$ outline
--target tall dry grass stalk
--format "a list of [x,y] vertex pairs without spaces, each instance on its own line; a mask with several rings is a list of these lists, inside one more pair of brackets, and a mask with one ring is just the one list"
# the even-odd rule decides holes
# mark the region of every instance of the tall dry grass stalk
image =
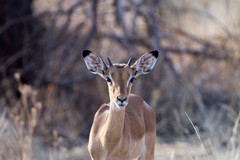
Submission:
[[42,107],[42,106],[41,102],[37,101],[36,96],[37,96],[37,92],[30,86],[22,84],[19,73],[15,73],[15,78],[18,84],[18,88],[21,94],[20,102],[22,102],[18,105],[16,105],[10,114],[10,117],[13,122],[14,123],[10,125],[13,125],[15,129],[16,135],[15,139],[17,144],[14,148],[16,149],[18,154],[16,155],[17,159],[22,160],[31,160],[36,159],[34,154],[33,151],[33,141],[34,131],[37,124],[39,120]]
[[202,149],[203,149],[204,152],[207,160],[209,160],[209,155],[205,146],[201,137],[200,138],[200,134],[197,127],[195,126],[191,119],[185,111],[185,114],[187,117],[193,128],[198,139]]

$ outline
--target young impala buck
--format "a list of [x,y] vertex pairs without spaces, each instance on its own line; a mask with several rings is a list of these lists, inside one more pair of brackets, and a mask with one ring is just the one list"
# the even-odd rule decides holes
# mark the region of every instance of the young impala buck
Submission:
[[99,55],[88,50],[84,50],[82,54],[87,68],[94,74],[98,74],[107,81],[109,93],[110,101],[108,104],[103,104],[96,113],[94,119],[91,129],[89,139],[88,149],[92,160],[154,160],[154,151],[156,131],[156,125],[155,114],[151,106],[149,106],[139,95],[130,94],[131,88],[134,81],[139,75],[148,73],[153,69],[158,57],[158,51],[152,51],[143,55],[131,66],[131,57],[126,64],[113,64],[109,58],[108,59],[109,66],[107,66]]

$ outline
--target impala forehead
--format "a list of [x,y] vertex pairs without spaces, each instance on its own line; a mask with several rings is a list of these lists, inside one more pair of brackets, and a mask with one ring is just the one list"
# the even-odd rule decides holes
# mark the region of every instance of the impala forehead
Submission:
[[115,79],[117,78],[118,79],[130,78],[128,77],[132,75],[132,69],[128,67],[120,66],[113,66],[113,67],[109,69],[109,76],[110,74],[112,78]]

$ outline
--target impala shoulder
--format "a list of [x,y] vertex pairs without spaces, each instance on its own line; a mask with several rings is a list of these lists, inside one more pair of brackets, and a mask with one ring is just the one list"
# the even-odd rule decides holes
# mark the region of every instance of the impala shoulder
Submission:
[[107,104],[102,104],[101,106],[95,114],[94,118],[94,122],[98,124],[97,125],[101,124],[104,120],[105,122],[106,117],[105,119],[107,113],[109,110],[109,105]]
[[106,113],[107,113],[109,109],[109,105],[105,104],[102,104],[101,106],[95,114],[94,118],[93,122],[94,121],[92,126],[92,130],[94,135],[97,135],[100,127],[106,120]]
[[129,97],[129,103],[135,103],[140,104],[144,104],[144,100],[138,95],[134,94],[130,94]]
[[107,112],[108,110],[109,112],[109,107],[111,107],[107,104],[102,104],[98,110],[95,115],[95,117],[103,114]]

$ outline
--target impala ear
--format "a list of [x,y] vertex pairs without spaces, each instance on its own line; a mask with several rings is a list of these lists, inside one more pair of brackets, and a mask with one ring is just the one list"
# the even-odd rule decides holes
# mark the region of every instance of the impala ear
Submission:
[[136,76],[138,76],[142,74],[146,74],[150,72],[154,67],[155,65],[159,54],[157,50],[153,50],[155,51],[152,51],[141,56],[131,67],[134,69]]
[[99,55],[88,50],[85,50],[82,52],[83,58],[88,69],[89,70],[94,74],[98,74],[102,76],[106,70],[107,68],[104,62],[100,56]]

